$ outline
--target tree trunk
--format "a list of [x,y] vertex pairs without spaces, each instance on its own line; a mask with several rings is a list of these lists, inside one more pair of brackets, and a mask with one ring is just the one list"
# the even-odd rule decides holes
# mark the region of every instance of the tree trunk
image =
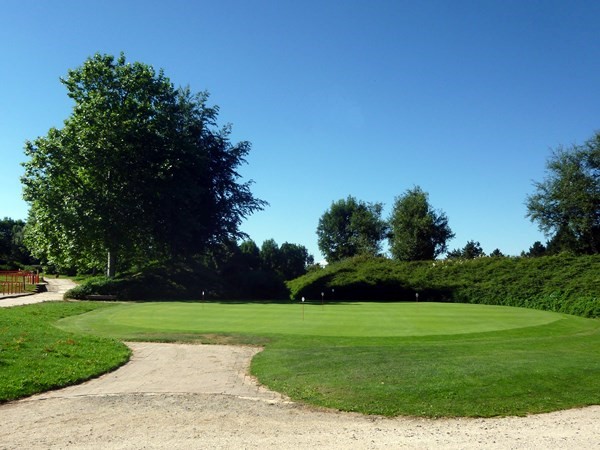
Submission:
[[109,250],[108,252],[108,256],[107,267],[106,276],[109,278],[114,278],[116,269],[116,257],[115,253]]

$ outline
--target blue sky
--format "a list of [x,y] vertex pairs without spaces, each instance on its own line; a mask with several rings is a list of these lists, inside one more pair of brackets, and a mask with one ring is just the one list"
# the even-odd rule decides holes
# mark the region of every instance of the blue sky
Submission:
[[584,141],[600,128],[600,36],[597,23],[600,1],[477,0],[419,1],[233,1],[78,1],[1,0],[0,5],[0,32],[3,54],[0,64],[0,216],[26,220],[28,208],[20,196],[24,141],[45,134],[51,126],[60,126],[73,107],[59,79],[94,53],[125,54],[129,61],[141,61],[163,70],[176,85],[189,85],[194,91],[209,90],[212,102],[221,107],[220,123],[233,123],[233,140],[249,140],[253,146],[246,165],[240,170],[245,179],[254,179],[253,193],[271,205],[245,221],[242,227],[259,245],[266,239],[303,244],[320,260],[315,231],[319,218],[332,202],[351,195],[363,201],[384,203],[387,218],[395,197],[417,185],[429,193],[432,206],[445,212],[456,235],[449,248],[463,247],[468,240],[479,241],[486,253],[498,248],[506,254],[519,254],[537,240],[546,240],[526,217],[525,197],[533,192],[532,181],[544,179],[545,163],[554,148]]

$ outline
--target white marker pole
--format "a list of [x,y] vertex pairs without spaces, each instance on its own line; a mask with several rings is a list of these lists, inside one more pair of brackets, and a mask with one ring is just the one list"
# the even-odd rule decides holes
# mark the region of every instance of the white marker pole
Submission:
[[305,299],[306,298],[302,297],[302,319],[304,322],[304,305]]

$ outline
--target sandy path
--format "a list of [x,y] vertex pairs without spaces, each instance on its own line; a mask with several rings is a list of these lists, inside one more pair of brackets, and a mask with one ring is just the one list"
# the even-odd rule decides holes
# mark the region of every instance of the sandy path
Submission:
[[0,406],[0,449],[189,449],[199,448],[222,449],[305,449],[320,448],[343,449],[435,448],[470,449],[600,449],[600,406],[564,411],[521,418],[512,417],[496,419],[451,419],[433,420],[403,417],[390,419],[315,409],[290,402],[280,395],[260,387],[247,373],[251,358],[259,350],[249,347],[143,343],[131,343],[133,359],[117,371],[86,383]]
[[76,283],[68,279],[54,278],[47,278],[45,280],[47,284],[47,292],[31,295],[0,296],[0,307],[6,307],[38,303],[46,301],[52,301],[63,300],[63,294],[68,290],[76,286]]

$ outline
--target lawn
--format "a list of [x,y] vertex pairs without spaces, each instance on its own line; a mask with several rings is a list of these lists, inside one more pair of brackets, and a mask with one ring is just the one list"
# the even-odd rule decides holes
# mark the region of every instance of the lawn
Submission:
[[91,335],[74,334],[60,330],[52,325],[64,316],[82,314],[98,308],[106,308],[106,305],[95,303],[78,303],[48,302],[33,305],[0,309],[0,403],[45,391],[78,383],[118,367],[129,359],[130,351],[125,345],[115,340]]
[[464,304],[419,303],[276,304],[174,303],[143,303],[96,310],[83,315],[71,316],[61,320],[58,326],[69,332],[95,334],[119,339],[248,343],[265,345],[265,350],[253,360],[252,371],[262,383],[298,401],[368,414],[430,416],[471,416],[522,415],[600,403],[600,321],[561,314],[520,308]]

